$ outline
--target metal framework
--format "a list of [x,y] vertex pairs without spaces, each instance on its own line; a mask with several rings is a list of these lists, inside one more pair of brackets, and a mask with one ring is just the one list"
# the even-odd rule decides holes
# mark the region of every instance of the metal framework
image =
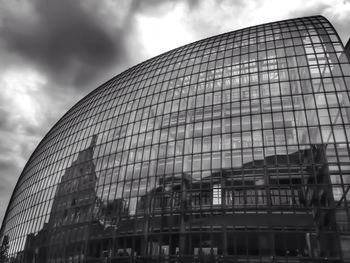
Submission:
[[142,63],[124,72],[102,85],[79,102],[62,117],[41,142],[26,165],[14,190],[0,233],[1,250],[9,262],[205,262],[350,262],[349,202],[350,176],[349,140],[350,136],[350,66],[342,44],[332,25],[320,15],[265,24],[219,35],[180,47]]

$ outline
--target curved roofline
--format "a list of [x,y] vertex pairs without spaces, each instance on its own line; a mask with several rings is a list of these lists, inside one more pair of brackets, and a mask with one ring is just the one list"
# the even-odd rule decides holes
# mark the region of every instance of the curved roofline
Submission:
[[186,44],[157,55],[137,64],[126,69],[110,79],[102,83],[96,88],[91,91],[72,106],[60,117],[44,136],[42,140],[38,143],[36,147],[28,159],[19,176],[16,184],[13,190],[7,207],[5,212],[0,231],[0,236],[2,237],[3,228],[6,217],[9,211],[10,205],[12,202],[17,189],[18,188],[24,173],[23,173],[26,169],[30,162],[30,161],[37,152],[40,145],[44,142],[58,125],[71,111],[97,92],[103,87],[109,83],[113,81],[118,77],[127,73],[140,66],[167,54],[175,51],[189,45],[219,37],[232,33],[254,28],[267,26],[272,24],[276,24],[288,21],[299,20],[299,19],[320,17],[324,19],[329,23],[336,34],[339,41],[340,39],[338,33],[328,19],[321,15],[311,15],[313,16],[308,16],[279,20],[251,26],[235,30],[222,33],[191,42]]
[[[334,27],[333,25],[326,17],[319,15],[319,17],[321,17],[326,20],[331,27],[335,33],[339,42],[340,42],[344,50],[345,48],[345,47],[337,31]],[[350,40],[350,38],[348,42],[346,45],[348,45],[348,44]]]

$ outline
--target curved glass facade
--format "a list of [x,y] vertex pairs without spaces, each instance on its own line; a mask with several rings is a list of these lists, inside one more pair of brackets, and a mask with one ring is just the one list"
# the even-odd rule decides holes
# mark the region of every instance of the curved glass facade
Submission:
[[67,112],[42,140],[25,167],[15,188],[1,230],[0,256],[9,262],[143,262],[148,261],[185,262],[350,262],[350,223],[349,219],[350,179],[349,139],[350,135],[350,66],[337,33],[325,18],[318,16],[276,22],[227,33],[199,41],[168,52],[131,68],[107,82],[88,95]]

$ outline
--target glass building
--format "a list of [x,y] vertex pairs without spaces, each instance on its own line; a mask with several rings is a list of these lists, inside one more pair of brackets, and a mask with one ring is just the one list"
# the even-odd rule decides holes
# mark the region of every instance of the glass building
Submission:
[[180,47],[139,64],[105,83],[81,100],[61,118],[40,143],[25,166],[12,195],[0,232],[0,260],[7,262],[299,262],[350,262],[350,70],[350,66],[343,45],[331,24],[320,15],[271,23],[252,27],[212,37]]

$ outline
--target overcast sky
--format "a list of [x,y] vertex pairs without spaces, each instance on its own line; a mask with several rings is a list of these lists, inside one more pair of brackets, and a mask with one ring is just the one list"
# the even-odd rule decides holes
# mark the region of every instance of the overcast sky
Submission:
[[184,44],[217,34],[267,22],[309,15],[323,15],[332,22],[345,44],[350,35],[350,0],[192,0],[78,0],[0,0],[0,172],[0,224],[15,184],[27,160],[45,134],[71,106],[99,85],[126,69],[149,58]]

